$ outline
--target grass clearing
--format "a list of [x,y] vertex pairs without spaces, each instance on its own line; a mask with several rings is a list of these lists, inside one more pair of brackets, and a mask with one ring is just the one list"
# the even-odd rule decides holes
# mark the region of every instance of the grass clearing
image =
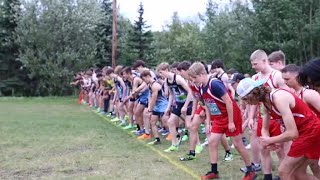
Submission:
[[[152,149],[144,145],[147,143],[138,141],[135,137],[128,132],[121,129],[105,119],[92,112],[89,107],[76,105],[76,100],[71,98],[52,98],[0,98],[0,150],[1,154],[0,159],[0,179],[135,179],[139,180],[150,179],[196,179],[180,169],[183,168],[192,169],[193,172],[199,176],[207,172],[210,167],[207,147],[198,157],[195,161],[185,162],[179,162],[179,158],[188,152],[188,144],[184,142],[181,146],[179,152],[171,153],[166,153],[162,151],[169,147],[170,143],[163,139],[162,144]],[[233,162],[221,162],[225,152],[221,149],[219,165],[220,179],[240,179],[244,175],[238,170],[243,164],[239,156],[235,156]],[[170,159],[171,163],[167,160]]]

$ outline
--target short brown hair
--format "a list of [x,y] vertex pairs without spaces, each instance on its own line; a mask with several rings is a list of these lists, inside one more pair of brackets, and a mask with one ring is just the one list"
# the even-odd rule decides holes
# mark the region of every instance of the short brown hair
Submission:
[[284,63],[282,64],[285,64],[285,55],[280,49],[279,51],[275,51],[271,53],[268,57],[269,62],[276,62],[280,61]]
[[178,62],[174,62],[174,63],[170,65],[169,69],[173,69],[177,68],[180,63]]
[[150,70],[143,70],[143,71],[140,75],[141,77],[145,77],[149,76],[152,77],[151,72],[150,74]]
[[188,75],[192,77],[195,77],[197,75],[204,74],[208,74],[206,70],[204,65],[200,62],[196,62],[192,64],[188,71]]
[[188,61],[184,61],[180,63],[179,63],[177,67],[178,72],[179,71],[182,70],[186,70],[185,71],[189,69],[191,65],[192,64]]
[[286,66],[282,69],[281,70],[282,73],[288,73],[286,72],[295,73],[299,73],[300,69],[301,69],[300,66],[298,66],[294,64],[290,64]]
[[108,68],[105,72],[106,75],[109,75],[115,72],[114,71],[112,68]]
[[157,71],[159,72],[161,70],[169,70],[170,65],[167,63],[166,62],[159,64],[157,67]]
[[134,64],[133,63],[132,67],[135,71],[138,67],[141,67],[139,66],[145,67],[145,61],[141,60],[136,60]]
[[132,74],[132,71],[130,67],[126,67],[122,69],[122,72],[125,72],[127,74]]
[[221,59],[217,59],[213,60],[213,61],[211,65],[211,69],[220,68],[224,69],[224,65]]

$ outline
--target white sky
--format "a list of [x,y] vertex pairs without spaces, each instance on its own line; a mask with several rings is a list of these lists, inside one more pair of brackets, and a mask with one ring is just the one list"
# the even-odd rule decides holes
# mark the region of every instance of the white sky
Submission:
[[[177,11],[179,16],[182,20],[191,19],[196,21],[199,13],[204,13],[206,8],[207,0],[117,0],[118,7],[120,7],[120,13],[126,17],[132,22],[137,19],[138,15],[137,11],[139,7],[140,2],[142,2],[144,7],[144,18],[147,22],[147,25],[151,25],[151,30],[156,31],[160,31],[165,24],[170,22],[172,16],[175,11]],[[222,5],[229,3],[229,0],[213,0]]]

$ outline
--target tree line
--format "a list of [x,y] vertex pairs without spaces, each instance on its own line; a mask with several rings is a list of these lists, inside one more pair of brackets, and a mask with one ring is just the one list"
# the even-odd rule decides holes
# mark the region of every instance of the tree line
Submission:
[[[199,15],[200,21],[182,20],[177,12],[173,14],[170,23],[166,24],[161,31],[152,32],[144,16],[144,8],[142,3],[137,8],[137,20],[132,22],[118,13],[118,33],[117,64],[130,65],[135,59],[144,59],[151,67],[165,61],[170,63],[186,60],[195,61],[200,60],[209,63],[216,58],[222,59],[228,68],[234,68],[242,72],[250,72],[249,55],[256,49],[261,48],[270,53],[276,50],[282,50],[286,55],[287,63],[303,64],[311,58],[320,56],[320,1],[314,0],[303,1],[297,0],[270,0],[266,1],[258,0],[244,1],[234,0],[222,9],[214,1],[208,0],[205,13]],[[0,95],[22,95],[26,96],[67,95],[72,94],[73,90],[69,83],[74,73],[91,68],[111,65],[112,33],[112,0],[54,0],[0,0]]]

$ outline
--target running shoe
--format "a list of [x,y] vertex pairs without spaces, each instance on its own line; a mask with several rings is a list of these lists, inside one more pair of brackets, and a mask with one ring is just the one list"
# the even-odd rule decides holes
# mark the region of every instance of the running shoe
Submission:
[[243,176],[242,180],[253,180],[257,177],[256,176],[255,172],[249,172],[247,173],[246,173],[244,177]]
[[183,135],[182,139],[181,139],[183,142],[188,140],[188,135]]
[[151,135],[149,134],[150,135],[146,134],[144,134],[140,135],[137,139],[144,140],[150,140],[151,139]]
[[185,156],[180,158],[180,161],[188,161],[196,159],[196,156],[190,154],[186,154]]
[[114,117],[116,118],[111,119],[111,122],[116,122],[120,120],[118,117]]
[[162,136],[165,136],[169,134],[169,130],[163,130],[162,132]]
[[132,129],[135,127],[131,124],[128,125],[122,128],[125,130]]
[[209,172],[205,175],[203,176],[201,176],[201,180],[204,180],[217,179],[219,178],[219,173]]
[[232,161],[233,159],[233,155],[230,153],[226,153],[223,161]]
[[150,145],[157,145],[161,144],[161,141],[157,141],[156,139],[152,141],[146,144]]
[[[257,172],[257,171],[261,171],[262,169],[262,168],[261,164],[256,164],[252,163],[252,169]],[[246,167],[242,167],[241,169],[240,167],[240,171],[245,172],[243,173],[247,173],[247,168]]]
[[168,152],[178,151],[179,149],[179,147],[177,146],[172,145],[167,149],[163,151]]

